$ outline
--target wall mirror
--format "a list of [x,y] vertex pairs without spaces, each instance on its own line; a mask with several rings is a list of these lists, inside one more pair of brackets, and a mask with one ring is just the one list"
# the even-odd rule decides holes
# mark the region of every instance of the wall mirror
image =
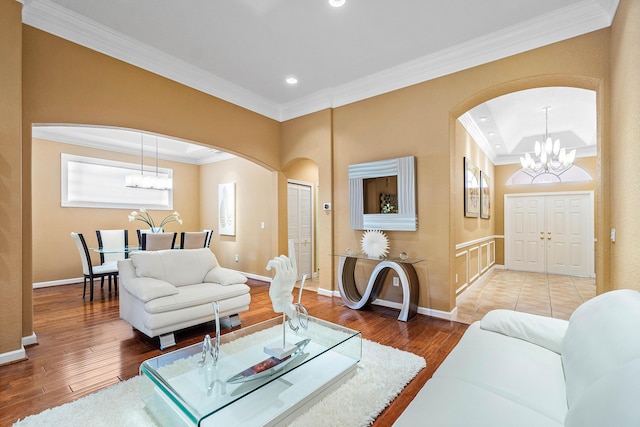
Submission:
[[357,230],[366,230],[370,229],[387,230],[413,231],[417,230],[417,220],[415,194],[415,156],[408,156],[400,158],[350,165],[348,169],[350,192],[350,220],[351,228]]

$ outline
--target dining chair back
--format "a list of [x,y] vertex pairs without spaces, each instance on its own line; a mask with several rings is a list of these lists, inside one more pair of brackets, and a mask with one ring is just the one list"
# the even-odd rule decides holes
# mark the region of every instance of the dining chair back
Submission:
[[83,299],[86,295],[87,279],[90,283],[90,301],[93,301],[94,293],[94,278],[101,278],[101,289],[104,285],[104,278],[107,277],[109,285],[109,291],[111,291],[111,285],[112,277],[114,280],[114,288],[117,292],[117,279],[118,271],[117,264],[113,263],[97,266],[93,266],[89,251],[85,240],[82,234],[80,233],[71,232],[71,236],[78,250],[80,256],[84,278]]
[[205,247],[210,247],[211,237],[212,239],[212,234],[213,230],[209,229],[203,229],[202,231],[207,233],[207,235],[205,243]]
[[208,233],[204,231],[200,232],[180,232],[180,249],[193,249],[202,248],[206,247]]
[[[138,244],[141,248],[142,246],[142,234],[151,233],[153,233],[154,232],[150,230],[152,229],[137,229],[136,231],[138,239]],[[160,232],[164,232],[163,228],[159,228],[158,231]]]
[[151,251],[158,250],[173,249],[175,243],[177,232],[169,232],[167,233],[141,233],[141,249]]
[[[100,256],[101,264],[113,263],[119,260],[128,258],[128,252],[126,249],[128,245],[128,230],[124,229],[125,230],[96,230],[96,233],[99,247],[103,249],[104,253],[100,251]],[[123,251],[119,251],[122,247]]]

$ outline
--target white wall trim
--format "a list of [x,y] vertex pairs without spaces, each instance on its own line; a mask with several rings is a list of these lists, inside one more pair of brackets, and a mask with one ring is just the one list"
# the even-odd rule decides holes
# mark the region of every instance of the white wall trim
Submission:
[[55,286],[66,285],[70,284],[83,283],[83,277],[79,277],[77,278],[73,278],[57,280],[52,281],[40,282],[36,282],[31,285],[33,289],[49,287]]
[[[481,273],[484,273],[490,266],[490,254],[489,256],[490,247],[489,242],[487,243],[482,244],[478,247],[480,248],[479,257],[479,270],[477,270]],[[486,248],[486,255],[487,253],[486,261],[487,265],[483,268],[482,261],[482,250]]]
[[484,273],[461,293],[456,296],[456,306],[457,308],[459,298],[460,298],[467,292],[472,289],[477,285],[483,283],[493,270],[498,269],[504,269],[504,266],[494,264]]
[[317,291],[318,294],[323,296],[334,297],[340,297],[340,294],[338,290],[329,290],[321,288],[318,288]]
[[[450,320],[454,317],[457,311],[457,306],[450,312],[446,312],[438,310],[422,307],[418,307],[417,313],[443,319]],[[370,304],[401,310],[402,308],[402,303],[384,300],[380,299],[376,299]]]
[[25,346],[33,345],[38,343],[36,333],[35,335],[35,332],[29,336],[23,337],[22,340],[22,344],[23,348]]
[[7,352],[0,354],[0,366],[9,363],[26,359],[26,353],[23,345],[19,350],[15,350]]
[[464,282],[461,286],[456,289],[456,295],[460,293],[463,290],[469,285],[469,253],[468,251],[464,251],[456,254],[456,258],[463,256],[465,256],[465,275]]
[[497,239],[504,239],[504,235],[491,235],[493,236],[488,236],[473,240],[456,244],[456,248],[455,246],[456,251],[457,251],[464,248],[469,246],[476,245],[492,240]]

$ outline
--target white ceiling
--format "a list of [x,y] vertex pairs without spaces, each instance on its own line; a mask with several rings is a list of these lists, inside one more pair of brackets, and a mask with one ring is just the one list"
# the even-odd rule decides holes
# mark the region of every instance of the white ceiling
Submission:
[[[186,2],[167,0],[24,0],[22,22],[161,75],[274,119],[282,121],[323,109],[343,105],[609,26],[620,0],[463,0],[429,1],[347,0],[343,8],[333,8],[324,0],[193,0]],[[284,82],[288,76],[296,76],[299,83],[292,87]]]

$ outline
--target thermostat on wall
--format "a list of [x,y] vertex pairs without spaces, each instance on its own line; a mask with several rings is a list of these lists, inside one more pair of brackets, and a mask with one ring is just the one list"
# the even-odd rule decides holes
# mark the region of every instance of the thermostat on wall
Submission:
[[323,210],[327,211],[331,210],[331,204],[329,203],[323,203]]

